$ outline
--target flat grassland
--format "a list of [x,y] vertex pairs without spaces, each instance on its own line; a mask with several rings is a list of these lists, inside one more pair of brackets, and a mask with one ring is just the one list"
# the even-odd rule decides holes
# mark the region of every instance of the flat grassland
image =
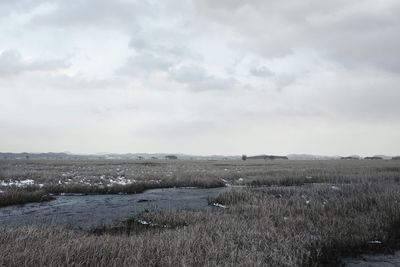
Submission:
[[368,251],[386,251],[400,245],[400,161],[390,160],[274,161],[252,160],[240,161],[11,161],[0,161],[0,205],[4,206],[12,204],[48,200],[51,194],[68,193],[138,193],[149,188],[184,186],[206,187],[227,186],[226,190],[209,203],[219,203],[223,208],[200,212],[188,211],[169,212],[165,211],[143,213],[137,218],[168,227],[158,228],[149,226],[129,231],[116,231],[84,232],[65,229],[30,226],[14,229],[0,228],[0,265],[9,266],[315,266],[339,265],[342,257]]

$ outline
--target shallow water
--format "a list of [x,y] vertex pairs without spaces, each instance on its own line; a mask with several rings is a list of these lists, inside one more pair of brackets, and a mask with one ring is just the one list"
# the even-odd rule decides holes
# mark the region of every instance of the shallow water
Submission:
[[212,188],[208,189],[188,188],[169,188],[167,189],[158,189],[148,190],[141,194],[125,195],[93,195],[71,196],[57,196],[55,200],[39,203],[31,203],[23,205],[19,205],[0,208],[0,227],[16,227],[30,225],[62,226],[74,229],[79,229],[88,230],[106,225],[110,225],[125,221],[146,210],[177,210],[181,209],[186,210],[201,210],[209,208],[208,203],[208,198],[217,196],[225,188]]
[[382,254],[374,255],[366,255],[360,258],[347,260],[345,261],[344,266],[351,267],[392,267],[396,266],[396,267],[400,266],[400,251],[398,251],[392,255],[386,255]]

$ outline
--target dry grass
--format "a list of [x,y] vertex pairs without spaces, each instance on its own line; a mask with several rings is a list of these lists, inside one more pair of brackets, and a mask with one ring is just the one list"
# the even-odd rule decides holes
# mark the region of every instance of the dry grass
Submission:
[[23,204],[33,202],[39,202],[48,201],[52,199],[52,197],[43,190],[31,189],[26,189],[22,190],[14,188],[12,188],[6,191],[1,194],[0,195],[0,207],[2,207],[17,204]]
[[[135,223],[124,225],[129,231],[104,231],[96,234],[62,229],[48,229],[33,227],[13,229],[3,229],[0,233],[0,265],[13,266],[219,266],[322,266],[339,264],[338,258],[369,249],[385,249],[399,245],[400,199],[400,162],[390,161],[379,161],[275,162],[192,162],[168,163],[164,168],[173,169],[173,164],[188,164],[183,169],[190,174],[187,179],[195,179],[197,173],[202,173],[202,178],[208,175],[214,179],[225,179],[227,183],[241,185],[268,185],[263,187],[232,187],[211,201],[227,205],[226,209],[215,208],[207,212],[155,212],[143,213],[137,219],[168,227],[144,228]],[[369,241],[380,240],[383,245],[371,245]],[[175,172],[175,176],[182,175],[182,169]]]

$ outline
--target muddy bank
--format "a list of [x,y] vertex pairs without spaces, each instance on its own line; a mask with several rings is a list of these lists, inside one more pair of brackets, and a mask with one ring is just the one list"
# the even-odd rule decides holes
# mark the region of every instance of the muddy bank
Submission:
[[106,225],[110,225],[125,221],[146,210],[177,210],[181,209],[188,210],[200,210],[211,208],[208,204],[208,198],[216,197],[225,188],[210,188],[206,189],[190,188],[169,188],[167,189],[156,189],[148,190],[143,193],[131,195],[92,195],[70,196],[57,196],[54,201],[39,203],[33,203],[0,208],[0,227],[17,227],[31,225],[61,226],[73,229],[79,229],[88,230]]

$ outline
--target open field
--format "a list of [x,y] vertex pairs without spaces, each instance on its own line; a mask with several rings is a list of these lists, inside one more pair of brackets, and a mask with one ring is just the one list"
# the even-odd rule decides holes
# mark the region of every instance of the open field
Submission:
[[[74,162],[70,161],[0,161],[0,203],[11,204],[6,196],[17,195],[16,199],[24,199],[24,195],[44,195],[62,193],[95,193],[140,192],[147,188],[182,186],[211,187],[226,185],[227,190],[209,201],[222,207],[207,211],[145,212],[119,229],[107,229],[85,232],[65,229],[30,226],[13,229],[3,228],[0,233],[0,265],[23,266],[61,266],[65,265],[86,266],[260,266],[322,266],[340,264],[340,258],[366,251],[386,251],[400,245],[400,161],[339,160],[330,161],[133,161],[129,162],[113,161]],[[150,222],[141,226],[140,221]]]

